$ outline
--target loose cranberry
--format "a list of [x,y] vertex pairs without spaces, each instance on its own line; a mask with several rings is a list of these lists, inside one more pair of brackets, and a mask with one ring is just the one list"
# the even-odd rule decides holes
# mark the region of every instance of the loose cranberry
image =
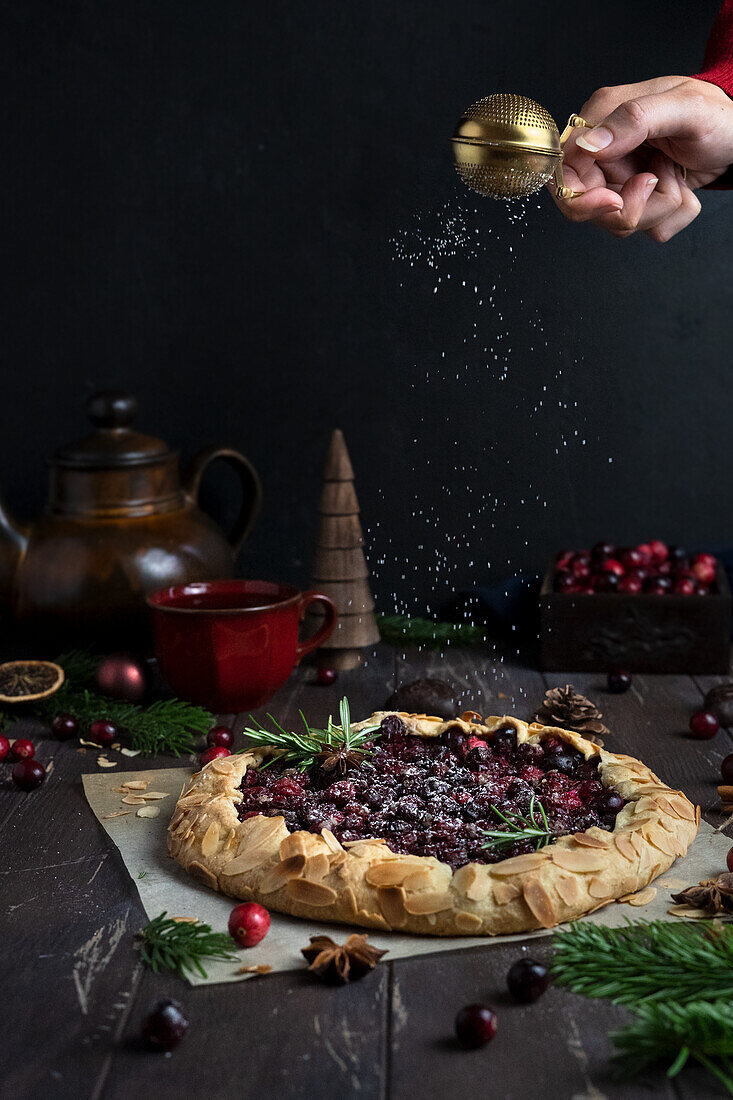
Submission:
[[599,561],[612,557],[615,552],[615,547],[611,544],[607,542],[599,542],[594,545],[592,549],[592,554],[593,558]]
[[0,735],[0,762],[4,761],[7,757],[9,752],[10,747],[10,743],[8,738],[4,735]]
[[210,730],[207,736],[207,743],[209,747],[223,747],[230,750],[233,742],[233,733],[227,726],[216,726]]
[[564,570],[558,570],[555,577],[555,589],[558,591],[567,591],[573,587],[575,583],[575,578],[572,572]]
[[701,711],[694,713],[690,720],[689,727],[694,737],[698,739],[710,739],[715,736],[719,729],[719,724],[717,719],[711,712],[705,711]]
[[529,958],[520,958],[510,968],[507,975],[507,986],[512,997],[521,1003],[530,1003],[538,999],[548,988],[550,977],[547,968],[539,962]]
[[336,681],[338,673],[335,669],[323,667],[318,667],[316,674],[316,683],[321,686],[328,686],[332,684]]
[[697,590],[697,585],[693,579],[686,577],[679,577],[675,582],[672,590],[674,594],[689,596],[695,594]]
[[142,1024],[142,1037],[146,1044],[152,1049],[160,1051],[170,1051],[178,1045],[185,1035],[189,1027],[189,1023],[180,1004],[169,999],[158,1002]]
[[232,751],[224,746],[219,745],[217,746],[212,746],[199,756],[199,765],[202,767],[209,763],[215,759],[230,756]]
[[618,593],[637,594],[641,592],[643,588],[643,582],[641,578],[634,574],[629,574],[621,578],[618,587]]
[[695,564],[707,564],[715,567],[717,562],[715,555],[707,552],[700,552],[695,555],[694,560]]
[[77,735],[79,728],[78,721],[74,715],[67,713],[57,715],[53,720],[52,725],[52,731],[59,740],[67,740]]
[[624,566],[617,560],[613,558],[610,558],[603,561],[601,568],[603,572],[610,573],[615,573],[618,577],[622,577],[625,572]]
[[20,789],[24,791],[31,791],[39,787],[44,782],[46,775],[46,770],[39,762],[31,758],[27,758],[20,760],[14,764],[11,775],[14,784]]
[[733,754],[730,754],[724,758],[721,764],[721,775],[726,784],[733,784]]
[[733,872],[733,847],[728,852],[726,861],[727,863],[727,867],[730,872]]
[[654,540],[649,543],[649,548],[654,562],[660,564],[668,560],[669,553],[668,546],[659,540]]
[[465,1049],[479,1049],[493,1039],[497,1030],[497,1018],[495,1013],[487,1006],[480,1004],[474,1004],[463,1007],[455,1017],[455,1030],[458,1041]]
[[113,742],[119,738],[119,729],[114,723],[101,719],[97,719],[91,724],[89,732],[89,739],[101,747],[109,747]]
[[632,683],[632,678],[630,673],[624,670],[613,670],[608,674],[607,681],[608,691],[614,694],[622,694],[629,690]]
[[240,947],[252,947],[259,943],[268,933],[270,926],[270,914],[263,906],[253,902],[248,902],[236,906],[231,912],[228,923],[228,932]]
[[714,564],[706,561],[696,561],[692,568],[692,571],[695,577],[701,584],[708,585],[714,583],[716,571]]
[[620,554],[620,561],[626,570],[635,570],[644,566],[646,559],[637,548],[627,548]]
[[27,739],[21,738],[16,740],[11,743],[8,754],[11,761],[18,761],[30,759],[34,757],[35,747],[33,743]]

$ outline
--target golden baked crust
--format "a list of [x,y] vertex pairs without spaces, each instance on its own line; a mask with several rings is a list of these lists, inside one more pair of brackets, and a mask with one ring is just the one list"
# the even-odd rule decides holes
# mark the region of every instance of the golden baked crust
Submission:
[[282,817],[254,816],[240,822],[235,805],[241,800],[240,784],[247,769],[273,753],[266,749],[213,760],[194,776],[178,800],[168,831],[169,851],[199,881],[234,898],[257,901],[277,912],[368,927],[438,935],[497,935],[547,928],[579,917],[647,885],[686,851],[697,832],[701,812],[681,792],[670,789],[639,760],[605,751],[576,733],[506,717],[490,717],[482,724],[393,712],[377,712],[368,722],[380,722],[387,714],[397,713],[411,733],[432,738],[453,727],[480,737],[504,724],[516,727],[518,743],[552,736],[564,740],[588,758],[600,756],[599,775],[605,784],[616,788],[626,801],[612,832],[595,827],[578,834],[562,837],[544,849],[491,864],[468,863],[455,871],[435,858],[395,854],[380,838],[341,844],[329,830],[289,832]]

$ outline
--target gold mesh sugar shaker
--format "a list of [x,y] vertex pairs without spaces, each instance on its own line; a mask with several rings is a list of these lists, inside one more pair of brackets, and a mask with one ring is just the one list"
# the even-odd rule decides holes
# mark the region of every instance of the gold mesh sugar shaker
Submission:
[[543,107],[528,97],[506,93],[496,93],[477,101],[467,109],[457,125],[452,141],[455,166],[465,184],[480,195],[501,199],[514,199],[530,196],[554,177],[557,198],[568,199],[579,194],[564,184],[562,165],[564,143],[574,128],[588,125],[579,115],[572,114],[564,131],[561,135],[553,118]]

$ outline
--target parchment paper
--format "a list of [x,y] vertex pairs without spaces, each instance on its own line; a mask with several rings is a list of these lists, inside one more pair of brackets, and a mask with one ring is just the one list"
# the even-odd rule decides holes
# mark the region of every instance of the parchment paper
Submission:
[[[216,931],[225,931],[229,914],[236,902],[197,883],[167,854],[166,831],[178,796],[193,771],[188,768],[122,772],[83,775],[84,789],[91,809],[119,850],[150,920],[165,910],[170,917],[194,917],[207,923]],[[686,855],[655,881],[657,896],[643,908],[614,903],[585,918],[599,925],[620,926],[628,919],[680,919],[667,914],[671,893],[725,870],[726,854],[732,842],[703,821],[697,838]],[[273,973],[303,968],[304,962],[299,950],[307,944],[310,936],[325,933],[338,941],[356,929],[271,913],[271,928],[266,938],[254,948],[239,951],[237,961],[207,961],[203,964],[209,978],[191,975],[191,985],[240,981],[252,976],[236,974],[239,965],[271,965]],[[436,937],[367,931],[374,946],[388,950],[390,959],[471,948],[548,935],[549,931],[492,937]],[[139,818],[136,813],[139,807],[122,804],[119,788],[129,780],[147,780],[149,791],[167,792],[167,797],[146,805],[160,807],[160,814],[153,818]],[[124,810],[131,811],[125,816],[106,816]]]

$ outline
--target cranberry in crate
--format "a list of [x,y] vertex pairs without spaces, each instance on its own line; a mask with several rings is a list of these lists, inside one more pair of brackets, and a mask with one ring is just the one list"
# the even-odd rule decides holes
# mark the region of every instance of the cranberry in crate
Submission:
[[636,672],[685,673],[726,673],[729,667],[731,596],[724,570],[712,553],[689,553],[656,540],[639,546],[618,548],[609,543],[600,542],[591,550],[561,551],[546,573],[541,590],[540,664],[543,669],[558,671],[608,671],[618,666]]

